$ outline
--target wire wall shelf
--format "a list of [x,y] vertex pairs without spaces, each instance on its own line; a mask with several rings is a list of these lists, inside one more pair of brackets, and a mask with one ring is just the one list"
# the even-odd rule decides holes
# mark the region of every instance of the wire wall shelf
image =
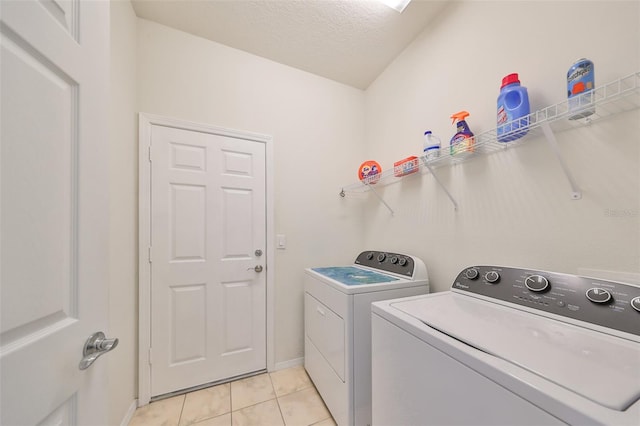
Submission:
[[[417,172],[403,176],[397,176],[393,169],[388,169],[372,178],[344,186],[339,194],[344,197],[347,192],[364,192],[372,190],[392,213],[392,209],[387,205],[374,188],[388,185],[413,176],[430,173],[438,180],[433,171],[441,167],[461,163],[479,156],[501,151],[526,142],[542,132],[552,146],[572,186],[572,198],[580,199],[579,192],[557,148],[554,133],[560,133],[570,129],[582,127],[595,121],[640,108],[640,71],[598,87],[591,91],[534,112],[525,117],[506,123],[502,126],[475,135],[475,142],[471,150],[450,155],[448,144],[440,150],[440,157],[429,159],[420,156],[420,165]],[[457,209],[457,204],[443,185],[438,182],[446,192]],[[511,140],[503,143],[498,140],[499,129],[501,140]]]

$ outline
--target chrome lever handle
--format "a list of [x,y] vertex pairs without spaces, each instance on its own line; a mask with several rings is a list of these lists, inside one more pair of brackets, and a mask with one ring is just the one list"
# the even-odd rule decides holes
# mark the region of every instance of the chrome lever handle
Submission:
[[261,265],[257,265],[254,267],[250,267],[246,269],[249,270],[253,269],[254,271],[259,273],[262,272],[263,268],[263,266]]
[[119,342],[117,338],[107,339],[103,332],[96,332],[86,340],[83,350],[83,357],[79,364],[79,369],[84,370],[91,366],[96,359],[102,355],[112,350],[117,346]]

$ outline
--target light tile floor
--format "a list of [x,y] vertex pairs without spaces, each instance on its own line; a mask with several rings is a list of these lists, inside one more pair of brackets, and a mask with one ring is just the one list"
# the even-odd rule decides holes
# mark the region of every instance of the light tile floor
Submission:
[[189,425],[206,426],[336,426],[330,414],[302,366],[291,368],[255,376],[154,402],[146,406],[138,408],[128,426],[185,426]]

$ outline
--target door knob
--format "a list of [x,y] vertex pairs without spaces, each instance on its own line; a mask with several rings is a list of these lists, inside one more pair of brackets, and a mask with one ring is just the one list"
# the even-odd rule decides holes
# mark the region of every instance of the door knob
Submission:
[[256,266],[252,268],[252,267],[247,268],[247,270],[251,270],[252,269],[256,272],[262,272],[263,268],[263,266],[261,265],[256,265]]
[[262,250],[258,249],[256,250],[255,251],[255,256],[258,257],[262,256],[263,253]]
[[118,344],[118,338],[106,339],[104,332],[96,332],[86,340],[83,350],[83,357],[79,365],[79,370],[84,370],[91,366],[96,359],[102,355],[114,349]]

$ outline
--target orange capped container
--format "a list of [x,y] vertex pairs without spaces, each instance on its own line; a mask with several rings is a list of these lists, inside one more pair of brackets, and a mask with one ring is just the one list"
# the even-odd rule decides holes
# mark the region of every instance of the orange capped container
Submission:
[[380,174],[382,173],[382,169],[379,163],[373,160],[369,160],[362,163],[359,168],[358,173],[358,178],[366,184],[374,184],[378,182],[380,178]]

